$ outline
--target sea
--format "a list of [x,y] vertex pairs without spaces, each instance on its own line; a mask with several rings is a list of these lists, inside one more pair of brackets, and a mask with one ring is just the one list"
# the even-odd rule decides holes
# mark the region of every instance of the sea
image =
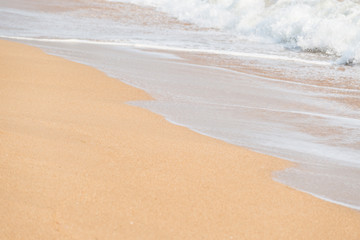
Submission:
[[285,159],[294,163],[293,167],[272,173],[274,180],[322,199],[351,208],[360,210],[360,1],[354,0],[64,0],[14,0],[10,1],[0,0],[0,38],[36,46],[51,54],[92,66],[121,81],[144,90],[154,97],[154,101],[133,101],[128,104],[145,108],[161,115],[174,124],[184,126],[202,134],[262,153]]

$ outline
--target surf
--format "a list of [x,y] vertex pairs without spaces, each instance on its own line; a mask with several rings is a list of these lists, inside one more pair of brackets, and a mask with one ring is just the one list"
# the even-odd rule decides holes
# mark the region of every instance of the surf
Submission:
[[351,0],[347,1],[329,0],[312,0],[302,1],[280,0],[184,0],[180,1],[166,0],[108,0],[114,2],[127,2],[154,7],[158,10],[165,12],[183,21],[191,22],[200,26],[221,29],[257,42],[271,42],[280,44],[289,49],[313,53],[320,53],[337,57],[336,63],[350,65],[359,63],[360,59],[360,6],[359,1]]

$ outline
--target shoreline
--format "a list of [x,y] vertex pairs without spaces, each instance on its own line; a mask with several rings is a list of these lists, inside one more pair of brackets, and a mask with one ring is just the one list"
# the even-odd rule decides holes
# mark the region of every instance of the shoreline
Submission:
[[359,239],[360,212],[326,202],[273,181],[271,177],[272,172],[288,167],[290,162],[250,151],[194,132],[184,127],[173,125],[160,116],[143,109],[125,104],[129,101],[152,99],[147,93],[129,86],[90,67],[45,54],[39,49],[21,44],[1,40],[3,70],[1,72],[3,88],[0,92],[2,117],[0,132],[2,146],[0,168],[0,186],[5,193],[0,200],[0,206],[6,217],[0,223],[0,236],[5,239],[20,239],[24,238],[41,239],[56,237],[67,239],[87,239],[91,237],[101,239],[201,239],[239,238],[244,239]]

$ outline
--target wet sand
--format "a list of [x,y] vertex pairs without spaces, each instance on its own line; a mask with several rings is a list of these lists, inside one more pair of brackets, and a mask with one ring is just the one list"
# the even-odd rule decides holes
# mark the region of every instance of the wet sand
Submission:
[[140,108],[128,105],[124,102],[138,100],[151,100],[150,96],[144,92],[124,84],[92,68],[44,54],[40,49],[1,40],[0,103],[0,214],[0,239],[360,239],[360,212],[326,202],[273,181],[271,172],[291,166],[286,161],[246,150],[193,132],[185,128],[170,124],[162,117]]

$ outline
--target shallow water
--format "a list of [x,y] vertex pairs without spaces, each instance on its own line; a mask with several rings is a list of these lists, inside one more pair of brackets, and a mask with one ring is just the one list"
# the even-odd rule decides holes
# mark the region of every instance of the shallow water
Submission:
[[110,75],[149,92],[157,101],[130,103],[164,115],[169,121],[186,126],[198,132],[264,153],[301,163],[298,167],[274,173],[274,179],[322,198],[354,208],[360,209],[360,91],[359,66],[334,65],[338,57],[290,50],[281,45],[268,42],[260,43],[228,31],[203,27],[185,23],[146,7],[100,1],[90,2],[63,2],[61,10],[55,1],[30,3],[18,0],[13,2],[0,3],[0,35],[43,48],[47,52],[96,67]]

